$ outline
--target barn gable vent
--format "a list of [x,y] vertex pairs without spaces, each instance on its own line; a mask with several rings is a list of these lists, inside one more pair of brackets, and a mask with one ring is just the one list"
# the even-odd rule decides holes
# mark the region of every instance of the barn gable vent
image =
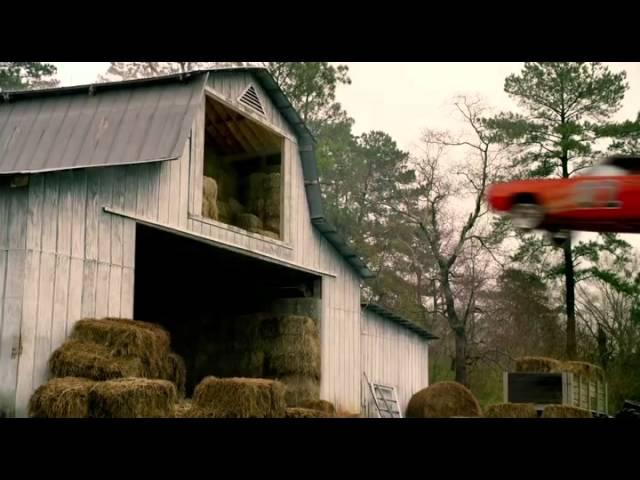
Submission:
[[253,85],[249,85],[242,95],[239,97],[238,101],[243,104],[254,110],[262,115],[265,115],[265,112],[259,97],[254,86]]

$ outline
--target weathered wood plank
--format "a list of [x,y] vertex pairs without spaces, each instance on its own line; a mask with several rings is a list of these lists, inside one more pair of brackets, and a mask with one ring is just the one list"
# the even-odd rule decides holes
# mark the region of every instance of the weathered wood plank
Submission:
[[122,268],[121,291],[121,317],[124,318],[133,319],[134,305],[134,270],[131,268]]
[[70,263],[67,314],[65,325],[65,337],[69,336],[75,323],[82,318],[82,305],[84,261],[77,258],[71,258]]
[[81,316],[84,318],[95,318],[96,314],[96,296],[97,274],[97,261],[93,260],[86,260],[83,265],[83,280],[82,299]]
[[70,271],[70,257],[63,255],[57,255],[56,259],[55,274],[55,282],[53,308],[53,314],[50,351],[54,350],[62,344],[66,337],[67,320],[68,316]]
[[96,289],[96,318],[102,318],[108,316],[109,296],[109,284],[111,264],[98,263]]
[[24,249],[26,245],[27,233],[27,223],[26,221],[28,209],[28,189],[21,188],[15,189],[9,200],[9,211],[7,228],[8,232],[8,249]]
[[181,159],[180,164],[180,188],[179,209],[180,214],[179,225],[182,228],[186,228],[188,215],[190,182],[189,180],[190,162],[193,155],[192,140],[191,133],[186,142],[185,141],[188,154]]
[[[124,220],[121,216],[110,215],[111,219],[111,263],[120,266],[123,264],[123,248]],[[115,209],[122,211],[125,207],[125,198],[126,172],[125,168],[121,168],[114,169],[113,186],[112,204]]]
[[205,102],[202,102],[195,116],[192,132],[192,141],[190,161],[189,194],[189,213],[196,215],[201,215],[202,207],[204,162],[205,106]]
[[45,174],[43,215],[42,219],[43,223],[42,232],[42,252],[55,253],[57,248],[58,207],[59,179],[59,175],[55,174]]
[[188,141],[182,155],[179,159],[168,162],[166,162],[170,167],[170,182],[168,204],[169,202],[169,223],[172,225],[178,226],[180,222],[180,202],[181,178],[180,180],[181,165],[184,160],[185,155],[188,155]]
[[108,306],[108,316],[111,317],[116,318],[120,317],[121,311],[121,299],[122,277],[122,268],[112,264],[110,270],[109,283]]
[[[8,225],[9,213],[9,201],[10,189],[4,187],[0,187],[0,225],[4,226]],[[9,248],[8,243],[8,228],[0,228],[0,250],[6,250]]]
[[99,218],[99,199],[100,189],[101,169],[95,168],[87,169],[87,189],[85,219],[85,251],[84,258],[91,260],[98,260],[98,255]]
[[86,214],[87,182],[87,177],[85,169],[72,171],[73,175],[71,193],[72,191],[72,216],[71,239],[71,256],[78,259],[84,258],[85,252],[85,236]]
[[159,192],[158,195],[159,200],[158,215],[158,221],[165,224],[169,223],[169,214],[171,198],[170,194],[171,188],[171,163],[175,162],[162,162],[160,166]]
[[26,253],[24,285],[25,286],[22,303],[22,320],[20,330],[20,334],[22,351],[19,359],[16,393],[16,417],[27,417],[27,404],[32,391],[34,362],[36,346],[36,330],[38,315],[38,298],[40,281],[39,277],[41,252],[29,250]]
[[67,171],[59,173],[59,189],[58,212],[57,239],[56,253],[67,256],[71,256],[72,238],[73,204],[72,190],[73,192],[73,175],[71,171]]
[[52,325],[56,262],[56,255],[53,253],[43,252],[40,260],[41,264],[40,269],[38,302],[37,317],[35,351],[33,377],[33,387],[34,389],[41,385],[47,379],[47,364],[51,351]]
[[111,263],[111,233],[112,215],[104,212],[103,207],[107,206],[111,206],[112,202],[114,173],[114,168],[104,168],[101,173],[100,184],[100,188],[98,196],[98,208],[97,212],[98,222],[98,261],[102,263]]

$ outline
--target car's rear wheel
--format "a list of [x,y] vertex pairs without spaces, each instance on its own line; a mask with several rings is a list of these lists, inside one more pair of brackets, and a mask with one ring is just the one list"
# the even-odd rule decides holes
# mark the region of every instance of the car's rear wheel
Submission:
[[533,230],[540,226],[544,218],[544,212],[541,206],[534,201],[516,201],[510,209],[510,215],[512,219],[512,223],[515,228],[526,231]]

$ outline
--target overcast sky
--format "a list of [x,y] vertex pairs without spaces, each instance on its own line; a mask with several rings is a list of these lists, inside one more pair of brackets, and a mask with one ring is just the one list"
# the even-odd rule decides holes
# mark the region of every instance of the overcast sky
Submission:
[[[411,63],[348,63],[352,84],[340,87],[337,92],[337,99],[355,120],[355,134],[371,130],[381,130],[390,134],[402,149],[411,151],[415,149],[421,133],[425,128],[440,129],[456,129],[460,126],[452,108],[452,99],[459,94],[479,95],[489,105],[497,110],[513,109],[514,104],[503,91],[504,80],[507,75],[518,72],[522,68],[523,62],[504,63],[461,63],[453,62]],[[109,62],[54,62],[58,68],[58,75],[63,86],[91,83],[108,68]],[[640,108],[640,63],[606,63],[615,71],[625,70],[630,88],[625,97],[624,104],[616,119],[634,119]],[[640,235],[626,236],[634,245],[640,246]]]

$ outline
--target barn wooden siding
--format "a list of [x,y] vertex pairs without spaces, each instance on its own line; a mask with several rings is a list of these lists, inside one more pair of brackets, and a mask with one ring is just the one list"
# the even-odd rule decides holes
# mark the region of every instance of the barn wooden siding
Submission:
[[[404,327],[389,321],[370,311],[362,310],[362,368],[371,382],[395,386],[403,417],[412,394],[429,385],[428,354],[428,344],[425,339]],[[372,417],[378,417],[374,402],[367,384],[363,377],[362,381],[362,411],[365,416]]]
[[[117,316],[131,318],[133,310],[135,247],[135,220],[102,211],[105,206],[134,217],[184,229],[316,270],[330,272],[335,278],[323,277],[321,330],[322,354],[321,396],[346,410],[357,412],[360,406],[360,285],[358,276],[327,240],[313,228],[310,219],[298,146],[286,123],[265,95],[261,93],[268,120],[286,135],[283,152],[285,213],[286,226],[282,242],[262,237],[200,217],[202,192],[202,167],[204,143],[204,107],[197,116],[182,155],[178,160],[147,164],[75,170],[31,175],[28,188],[9,189],[0,186],[0,224],[9,226],[0,230],[0,410],[25,417],[30,394],[46,380],[48,357],[64,340],[77,320],[84,317]],[[247,85],[249,76],[212,78],[214,90],[233,103]]]

